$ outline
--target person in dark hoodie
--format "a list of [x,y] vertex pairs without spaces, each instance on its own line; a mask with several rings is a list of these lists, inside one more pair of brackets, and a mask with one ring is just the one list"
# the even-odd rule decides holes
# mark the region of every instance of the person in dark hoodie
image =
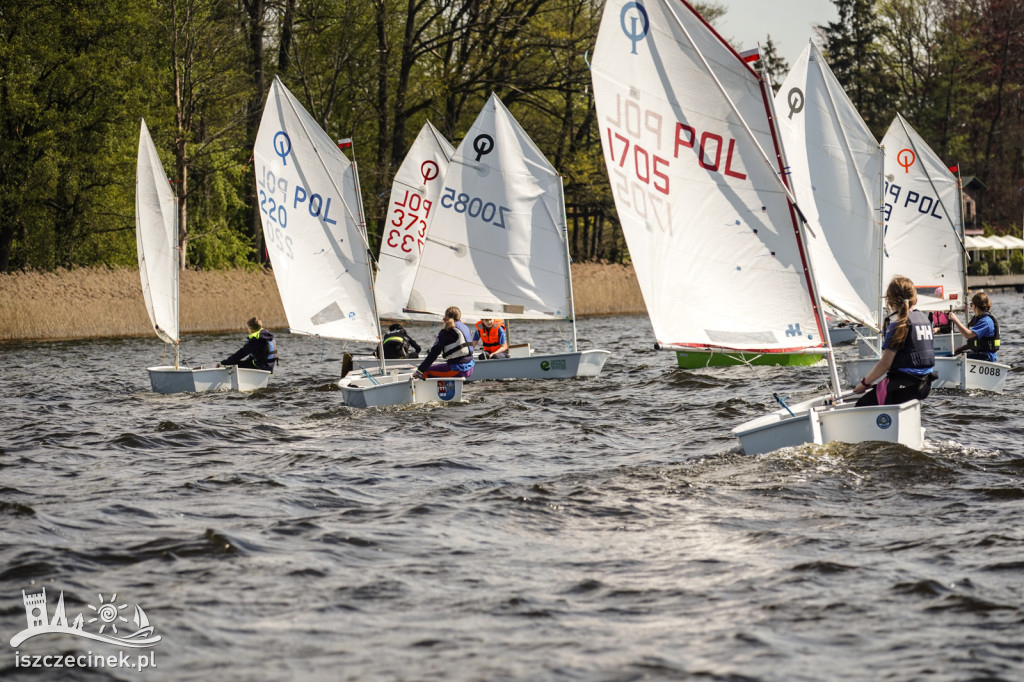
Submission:
[[[408,333],[401,324],[395,323],[390,325],[388,332],[384,336],[383,341],[384,359],[398,359],[417,358],[422,348]],[[379,349],[374,349],[374,355],[378,357]]]
[[252,317],[247,322],[249,333],[246,343],[235,353],[219,363],[224,366],[233,365],[243,368],[264,370],[272,372],[278,359],[275,339],[273,334],[263,328],[262,321],[257,317]]
[[[474,364],[472,334],[469,329],[461,320],[461,312],[458,307],[451,306],[444,312],[444,326],[437,336],[435,342],[413,375],[419,378],[448,377],[471,377]],[[439,355],[444,359],[444,363],[432,364]]]

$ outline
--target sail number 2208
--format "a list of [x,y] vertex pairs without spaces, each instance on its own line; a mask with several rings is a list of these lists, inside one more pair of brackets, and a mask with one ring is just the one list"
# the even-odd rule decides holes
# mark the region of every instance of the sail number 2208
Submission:
[[465,193],[456,194],[455,189],[446,186],[439,202],[442,207],[459,213],[463,213],[472,218],[477,219],[503,229],[507,229],[505,222],[505,214],[510,210],[504,206],[498,206],[491,202],[486,202],[477,197],[471,197]]

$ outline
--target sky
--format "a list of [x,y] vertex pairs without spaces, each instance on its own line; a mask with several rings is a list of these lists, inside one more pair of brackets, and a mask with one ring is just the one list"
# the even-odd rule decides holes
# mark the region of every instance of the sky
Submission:
[[792,66],[806,46],[808,39],[816,37],[812,27],[817,24],[823,25],[837,20],[838,14],[832,0],[712,0],[728,8],[726,14],[715,22],[715,27],[724,38],[731,41],[737,49],[751,49],[770,35],[780,55]]

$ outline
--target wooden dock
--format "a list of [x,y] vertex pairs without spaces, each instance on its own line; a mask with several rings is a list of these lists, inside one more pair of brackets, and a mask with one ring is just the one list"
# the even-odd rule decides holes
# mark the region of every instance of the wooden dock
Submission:
[[1019,274],[1017,275],[989,275],[967,276],[967,285],[969,290],[973,291],[981,289],[990,290],[996,289],[1000,290],[1013,288],[1018,293],[1024,293],[1024,275]]

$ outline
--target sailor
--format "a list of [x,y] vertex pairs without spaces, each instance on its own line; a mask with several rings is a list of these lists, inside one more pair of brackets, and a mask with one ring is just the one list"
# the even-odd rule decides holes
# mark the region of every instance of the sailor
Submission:
[[276,364],[278,357],[274,335],[263,328],[263,324],[259,317],[254,316],[247,321],[248,337],[244,345],[235,353],[220,363],[222,365],[236,365],[241,368],[258,369],[272,372]]
[[[416,358],[422,349],[417,342],[411,337],[401,324],[395,323],[390,325],[389,329],[382,342],[385,359],[397,359]],[[374,349],[374,355],[378,355],[380,349]]]
[[[880,359],[854,389],[855,394],[866,394],[856,402],[857,406],[898,404],[927,397],[935,377],[934,370],[933,326],[927,315],[914,309],[917,302],[917,294],[911,279],[897,274],[890,283],[886,292],[886,303],[891,313],[896,315],[897,319],[887,326]],[[871,385],[884,375],[886,377],[876,385]]]
[[486,318],[477,322],[473,338],[474,352],[479,341],[482,345],[482,352],[478,355],[479,360],[509,358],[507,339],[507,333],[502,320]]
[[[414,374],[418,378],[447,377],[471,377],[474,365],[472,335],[469,329],[461,320],[461,312],[458,307],[451,306],[445,312],[443,321],[444,326],[438,334],[434,343]],[[437,364],[432,364],[440,355],[445,362]]]
[[967,351],[967,358],[993,362],[997,362],[997,353],[1000,343],[998,320],[990,313],[991,303],[985,292],[976,292],[972,298],[971,305],[974,314],[966,326],[952,313],[949,317],[962,336],[967,340],[966,344],[954,350],[954,354],[959,354]]

